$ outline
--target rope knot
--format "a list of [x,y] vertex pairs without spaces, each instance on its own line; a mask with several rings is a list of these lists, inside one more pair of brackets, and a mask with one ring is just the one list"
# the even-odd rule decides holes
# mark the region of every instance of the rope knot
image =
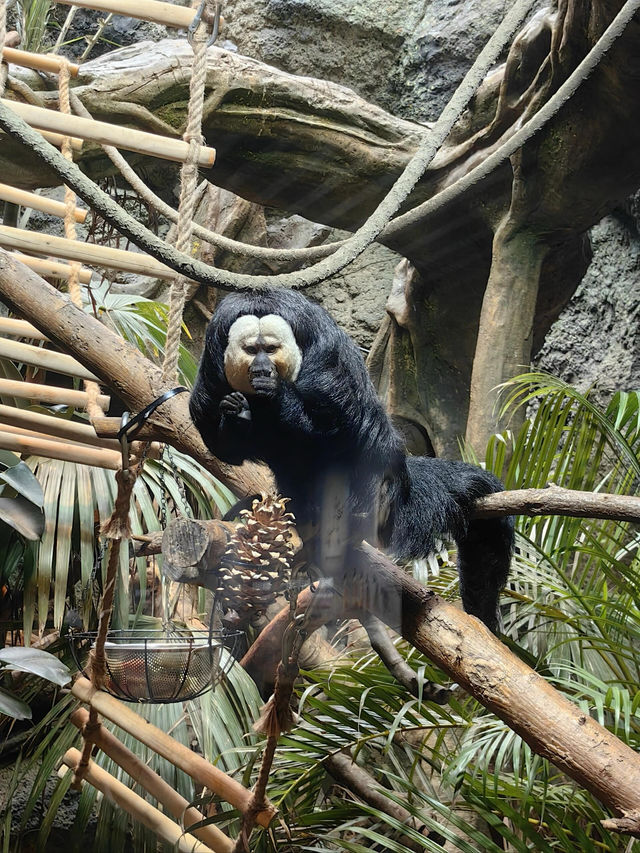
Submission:
[[106,538],[117,540],[130,538],[131,534],[129,515],[131,496],[139,471],[139,467],[130,467],[116,472],[117,496],[112,515],[104,524],[101,531]]

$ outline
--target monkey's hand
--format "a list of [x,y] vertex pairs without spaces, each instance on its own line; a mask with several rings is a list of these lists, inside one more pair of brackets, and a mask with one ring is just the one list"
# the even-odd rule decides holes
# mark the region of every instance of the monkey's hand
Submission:
[[251,413],[247,399],[241,392],[232,392],[222,398],[219,405],[220,411],[222,414],[228,417],[230,416],[247,420],[251,420]]

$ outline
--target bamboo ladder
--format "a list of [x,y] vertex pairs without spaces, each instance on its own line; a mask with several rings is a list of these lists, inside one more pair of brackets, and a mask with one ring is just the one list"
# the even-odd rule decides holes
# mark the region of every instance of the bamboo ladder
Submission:
[[[96,643],[91,656],[91,681],[78,677],[71,692],[89,707],[89,712],[78,710],[71,719],[84,735],[83,752],[72,749],[63,755],[61,772],[72,769],[76,783],[88,782],[181,851],[230,853],[238,846],[214,825],[195,828],[193,835],[183,831],[183,825],[201,822],[204,817],[100,725],[99,712],[239,810],[268,827],[276,811],[266,800],[258,810],[250,791],[129,709],[123,703],[100,690],[105,680],[104,646],[111,615],[120,541],[129,537],[128,514],[132,488],[141,469],[142,454],[139,448],[130,465],[123,468],[119,442],[98,436],[93,427],[0,405],[0,448],[115,469],[118,491],[114,511],[102,532],[111,542]],[[60,81],[60,113],[8,100],[8,105],[60,147],[70,160],[79,138],[183,163],[176,247],[183,252],[190,244],[199,167],[212,167],[216,151],[201,144],[200,132],[206,74],[207,26],[199,19],[193,36],[194,58],[187,125],[183,141],[165,138],[70,115],[69,80],[79,69],[62,57],[37,55],[5,47],[4,61],[58,73]],[[170,384],[176,379],[186,281],[148,255],[78,243],[74,223],[84,221],[87,212],[77,207],[74,192],[65,186],[65,203],[54,202],[0,183],[0,199],[64,217],[65,238],[55,238],[1,225],[0,245],[9,249],[49,255],[64,260],[64,264],[16,253],[16,257],[44,275],[67,278],[71,300],[81,308],[80,281],[90,280],[90,271],[81,268],[80,262],[171,279],[172,285],[163,378]],[[44,402],[58,402],[86,408],[92,420],[104,422],[110,398],[100,393],[96,377],[69,355],[8,339],[15,337],[47,342],[46,335],[25,321],[0,318],[0,356],[83,379],[84,392],[0,378],[0,394]],[[193,25],[198,11],[152,0],[93,0],[74,4],[180,27]],[[90,758],[94,744],[105,752],[173,816],[174,821],[92,762]],[[0,50],[5,44],[6,0],[0,0]],[[214,5],[206,0],[201,9]]]

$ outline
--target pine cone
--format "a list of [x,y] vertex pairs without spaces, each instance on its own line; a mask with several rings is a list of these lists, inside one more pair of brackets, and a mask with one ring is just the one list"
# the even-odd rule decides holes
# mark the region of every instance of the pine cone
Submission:
[[232,536],[222,561],[218,589],[223,609],[228,612],[225,621],[231,621],[236,626],[247,624],[255,617],[263,613],[266,609],[286,587],[290,578],[290,568],[295,552],[293,541],[295,518],[285,509],[288,499],[264,494],[260,500],[253,500],[252,510],[243,510],[240,514],[241,520]]

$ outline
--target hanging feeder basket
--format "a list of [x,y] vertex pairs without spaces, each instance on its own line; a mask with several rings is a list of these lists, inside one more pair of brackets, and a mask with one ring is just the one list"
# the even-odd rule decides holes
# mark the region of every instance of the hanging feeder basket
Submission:
[[[235,660],[234,650],[243,634],[239,630],[191,631],[187,633],[168,633],[162,630],[124,630],[109,632],[105,646],[106,678],[104,688],[110,694],[125,701],[144,703],[171,703],[191,700],[212,688],[232,666]],[[71,651],[79,670],[89,679],[88,656],[97,636],[97,632],[75,632],[70,638]]]

